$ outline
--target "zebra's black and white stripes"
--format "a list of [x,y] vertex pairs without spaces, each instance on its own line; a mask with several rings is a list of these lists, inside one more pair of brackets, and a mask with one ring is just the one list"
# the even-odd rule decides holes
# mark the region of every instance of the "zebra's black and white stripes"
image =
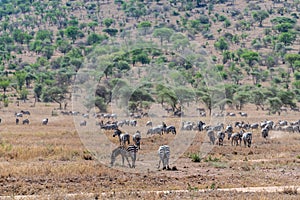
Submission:
[[250,148],[251,147],[252,139],[252,133],[250,132],[245,132],[247,133],[243,133],[242,140],[244,141],[244,145],[249,147]]
[[139,150],[140,148],[141,138],[141,134],[138,130],[133,136],[133,141],[138,148]]
[[[126,158],[127,161],[130,168],[135,168],[136,154],[138,151],[138,147],[135,145],[130,145],[126,148],[125,146],[120,146],[113,150],[111,156],[111,166],[113,166],[116,159],[120,154],[122,158],[122,166],[124,166],[124,159]],[[128,158],[129,157],[131,157],[132,163],[131,165]]]
[[160,164],[162,161],[163,166],[163,170],[166,169],[170,169],[169,165],[170,151],[170,147],[167,145],[163,145],[159,147],[158,151],[159,159],[158,168],[160,168]]

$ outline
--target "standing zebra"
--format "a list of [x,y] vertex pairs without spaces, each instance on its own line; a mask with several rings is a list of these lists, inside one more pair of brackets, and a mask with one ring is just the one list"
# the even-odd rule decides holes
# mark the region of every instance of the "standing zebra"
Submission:
[[171,125],[169,126],[168,126],[164,128],[164,132],[167,133],[171,132],[171,133],[176,135],[176,130],[175,126]]
[[231,139],[231,144],[232,146],[235,145],[237,146],[239,143],[240,140],[240,146],[241,144],[241,143],[243,131],[240,131],[242,132],[232,134],[231,138],[232,140]]
[[244,140],[244,145],[249,147],[250,148],[251,147],[252,139],[252,133],[251,132],[247,132],[243,134],[242,137],[243,142]]
[[120,143],[120,145],[125,145],[127,141],[129,145],[130,143],[130,135],[127,133],[123,133],[118,129],[116,129],[113,135],[114,138],[117,134],[118,135]]
[[262,137],[266,139],[268,137],[269,129],[270,128],[266,127],[261,130]]
[[164,145],[160,146],[158,150],[158,154],[160,159],[159,158],[158,168],[160,168],[160,164],[162,161],[163,165],[163,170],[166,169],[170,169],[169,164],[170,153],[170,149],[168,145]]
[[215,143],[215,134],[213,130],[208,130],[207,133],[208,136],[211,144],[214,145]]
[[221,131],[220,130],[217,134],[218,144],[219,146],[223,146],[223,142],[225,137],[225,133]]
[[[135,145],[130,145],[126,148],[125,146],[120,146],[113,150],[111,156],[111,166],[113,166],[117,156],[121,155],[122,159],[122,166],[124,166],[124,159],[125,157],[127,161],[130,168],[135,168],[136,154],[138,151],[138,147]],[[130,156],[132,160],[132,164],[130,164],[128,157]]]
[[225,130],[225,133],[229,134],[228,135],[228,141],[230,139],[233,132],[233,127],[230,125],[228,125]]
[[138,148],[139,150],[140,148],[141,135],[140,131],[136,131],[136,132],[133,136],[133,140],[135,144]]

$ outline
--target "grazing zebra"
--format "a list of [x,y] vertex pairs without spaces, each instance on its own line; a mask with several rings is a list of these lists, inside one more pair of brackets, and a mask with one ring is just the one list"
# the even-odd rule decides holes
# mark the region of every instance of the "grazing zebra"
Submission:
[[170,169],[169,164],[170,153],[170,149],[168,145],[163,145],[159,147],[158,152],[159,158],[158,168],[159,170],[160,166],[161,161],[163,165],[163,170],[166,169]]
[[22,110],[19,112],[25,115],[26,113],[26,115],[30,115],[30,111],[26,111]]
[[237,146],[239,143],[240,140],[240,146],[241,144],[241,143],[243,131],[240,131],[242,132],[232,134],[231,139],[231,144],[232,146],[235,145]]
[[265,129],[264,127],[261,131],[262,137],[266,139],[268,137],[269,129],[267,126]]
[[120,143],[120,145],[125,145],[127,141],[129,145],[130,143],[130,135],[127,133],[123,133],[118,129],[116,129],[113,135],[114,138],[117,134],[118,135]]
[[21,122],[24,124],[29,124],[29,119],[26,119]]
[[80,126],[86,126],[87,122],[88,121],[84,120],[80,122]]
[[146,126],[152,126],[152,121],[147,121]]
[[251,132],[247,132],[243,134],[242,137],[243,142],[244,140],[244,145],[249,147],[250,148],[251,147],[252,139],[252,133]]
[[238,112],[239,115],[240,113],[241,117],[247,117],[248,116],[247,113],[242,112]]
[[[117,156],[121,155],[122,159],[122,166],[124,166],[124,159],[125,157],[127,161],[130,168],[135,168],[136,154],[138,151],[138,147],[135,145],[130,145],[126,148],[125,146],[120,146],[113,150],[111,156],[111,166],[113,166]],[[130,164],[128,157],[130,156],[132,160],[132,164]]]
[[250,127],[253,131],[253,129],[258,129],[259,125],[258,123],[253,123],[255,124],[251,124]]
[[173,125],[169,126],[168,126],[164,128],[164,132],[166,133],[170,133],[171,131],[171,133],[176,135],[176,130],[175,126],[171,126]]
[[207,133],[208,136],[211,144],[214,145],[215,143],[215,134],[213,130],[208,130]]
[[218,144],[219,146],[223,146],[223,142],[225,137],[225,133],[221,131],[220,130],[217,134]]
[[18,117],[23,117],[23,113],[15,113],[15,116]]
[[235,117],[237,115],[234,113],[227,113],[226,116]]
[[162,135],[163,129],[161,126],[156,126],[158,127],[153,127],[149,129],[148,128],[147,135],[149,134],[153,135],[151,134],[157,134]]
[[141,134],[139,131],[135,131],[137,132],[133,135],[133,141],[138,148],[139,150],[140,148]]
[[47,125],[48,123],[48,118],[46,118],[42,120],[42,125]]

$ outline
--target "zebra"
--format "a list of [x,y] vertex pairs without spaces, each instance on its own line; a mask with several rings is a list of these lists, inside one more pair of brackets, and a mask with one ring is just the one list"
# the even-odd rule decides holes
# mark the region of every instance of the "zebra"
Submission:
[[80,122],[80,126],[86,126],[87,122],[88,121],[84,120]]
[[233,132],[233,127],[230,125],[228,125],[225,130],[225,133],[229,134],[228,135],[228,139],[229,141]]
[[[135,168],[136,154],[138,151],[138,147],[135,145],[130,145],[126,148],[125,146],[120,146],[113,150],[111,156],[111,167],[113,166],[117,156],[121,155],[122,159],[122,166],[124,166],[124,159],[125,157],[127,161],[130,168]],[[130,155],[132,162],[132,164],[131,165],[128,158]]]
[[30,115],[30,111],[26,111],[22,110],[19,112],[25,115]]
[[251,147],[252,139],[252,133],[250,132],[245,132],[247,133],[243,133],[242,138],[243,142],[244,140],[244,145],[249,147],[250,148]]
[[48,118],[46,118],[42,120],[42,125],[47,125],[48,123]]
[[171,126],[168,126],[164,128],[164,132],[169,133],[171,132],[172,134],[176,135],[176,130],[175,126],[169,125]]
[[261,131],[262,137],[266,139],[268,137],[269,129],[267,126],[265,129],[264,127]]
[[205,123],[201,121],[200,120],[197,124],[198,128],[199,131],[203,131],[204,129]]
[[241,117],[248,117],[247,113],[243,112],[239,112],[237,113],[241,115]]
[[231,139],[231,144],[232,146],[235,145],[237,146],[239,143],[240,140],[240,146],[241,144],[241,143],[243,131],[240,131],[242,132],[232,134]]
[[152,128],[152,121],[147,121],[146,126],[151,126]]
[[159,147],[158,152],[159,158],[158,168],[159,170],[160,166],[161,161],[163,165],[163,170],[166,169],[170,169],[169,165],[170,151],[170,147],[167,145],[163,145]]
[[225,133],[221,131],[220,130],[217,134],[218,144],[219,146],[223,146],[223,142],[225,137]]
[[21,122],[24,124],[29,124],[29,119],[26,119]]
[[133,136],[133,140],[135,144],[138,148],[139,150],[140,148],[141,135],[140,131],[136,131],[136,132]]
[[120,143],[120,145],[125,145],[127,141],[129,146],[130,142],[130,135],[127,133],[123,133],[118,129],[116,129],[113,135],[114,138],[117,134],[118,135]]
[[213,130],[208,130],[207,133],[208,136],[211,144],[214,145],[215,143],[215,134]]
[[160,126],[156,126],[158,127],[153,127],[149,129],[148,128],[147,135],[149,134],[153,135],[151,134],[157,134],[162,135],[163,128]]

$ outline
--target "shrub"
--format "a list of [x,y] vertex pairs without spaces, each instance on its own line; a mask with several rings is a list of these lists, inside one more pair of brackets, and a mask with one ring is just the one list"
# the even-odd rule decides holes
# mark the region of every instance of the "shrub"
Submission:
[[200,156],[198,155],[200,154],[194,153],[193,153],[188,157],[191,158],[192,161],[195,162],[200,162],[201,160]]

